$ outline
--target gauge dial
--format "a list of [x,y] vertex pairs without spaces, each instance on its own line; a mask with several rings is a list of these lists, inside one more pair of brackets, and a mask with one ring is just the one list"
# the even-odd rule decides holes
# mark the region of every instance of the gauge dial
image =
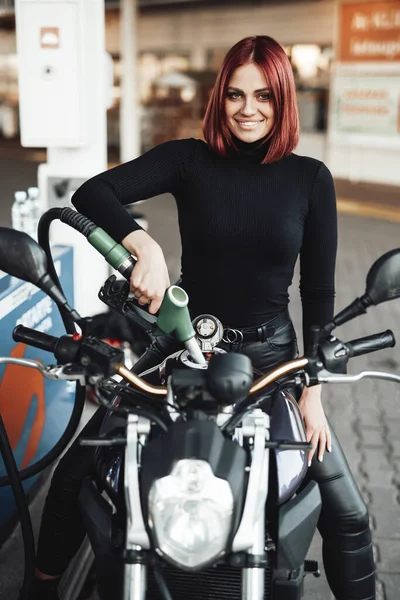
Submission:
[[209,318],[201,318],[196,324],[196,328],[198,335],[204,338],[209,338],[213,336],[216,331],[217,327],[216,322]]

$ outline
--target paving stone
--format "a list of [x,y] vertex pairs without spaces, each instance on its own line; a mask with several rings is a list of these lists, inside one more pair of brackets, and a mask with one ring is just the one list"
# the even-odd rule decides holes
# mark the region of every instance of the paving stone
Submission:
[[386,600],[386,595],[384,590],[384,586],[382,582],[378,579],[376,581],[376,600]]
[[387,441],[384,437],[383,432],[371,431],[364,431],[361,435],[361,441],[362,447],[379,448],[387,448]]
[[381,413],[379,407],[374,410],[369,409],[371,408],[365,409],[364,408],[359,410],[357,415],[357,419],[360,429],[366,427],[373,427],[377,426],[377,423]]
[[392,488],[395,484],[397,474],[391,462],[383,450],[379,451],[375,448],[366,447],[362,449],[361,471],[363,475],[372,486],[379,487],[387,487]]
[[343,436],[337,433],[337,428],[335,428],[335,432],[338,438],[340,444],[348,460],[352,460],[361,463],[362,457],[362,453],[358,446],[358,440],[354,435],[351,437],[345,435]]
[[393,485],[394,477],[395,476],[394,471],[390,470],[387,471],[383,470],[377,470],[375,471],[371,470],[367,470],[368,479],[373,485],[386,488],[393,489]]
[[400,439],[400,419],[395,417],[388,417],[385,423],[387,429],[388,437],[388,441],[394,440],[393,441]]
[[374,520],[375,525],[374,530],[374,535],[376,540],[381,538],[388,539],[395,539],[400,540],[400,511],[389,510],[374,512],[374,509],[370,504],[369,509]]
[[372,501],[371,499],[372,505],[377,507],[381,506],[383,510],[396,509],[400,512],[400,507],[396,500],[396,490],[393,485],[393,489],[387,490],[387,489],[372,485],[368,485],[368,489],[371,495]]
[[379,470],[392,468],[392,463],[388,456],[387,450],[384,448],[376,448],[362,447],[362,457],[364,468],[367,470]]
[[389,443],[390,445],[390,449],[397,464],[398,464],[400,457],[400,440],[390,439]]
[[377,566],[380,572],[400,574],[400,540],[376,539],[377,550]]
[[384,600],[399,600],[400,594],[400,575],[394,575],[390,573],[379,573],[379,580],[383,585],[383,587],[385,598]]

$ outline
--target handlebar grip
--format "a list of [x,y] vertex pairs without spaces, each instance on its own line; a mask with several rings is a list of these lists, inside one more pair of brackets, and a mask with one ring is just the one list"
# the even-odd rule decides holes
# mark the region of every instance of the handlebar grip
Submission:
[[14,341],[18,342],[22,342],[30,346],[53,353],[54,353],[58,341],[57,337],[25,327],[22,325],[17,325],[14,329],[12,335]]
[[394,347],[396,342],[393,332],[390,330],[386,330],[386,331],[376,334],[353,340],[345,343],[349,351],[349,356],[352,357],[359,356],[383,349],[385,348]]

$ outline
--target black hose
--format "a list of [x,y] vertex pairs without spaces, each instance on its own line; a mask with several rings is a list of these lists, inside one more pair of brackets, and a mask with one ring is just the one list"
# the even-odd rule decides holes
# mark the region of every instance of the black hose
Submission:
[[[52,221],[60,219],[62,209],[58,208],[52,208],[45,212],[41,217],[38,224],[38,243],[43,249],[47,258],[47,269],[49,274],[60,290],[63,294],[63,289],[55,269],[50,247],[49,238],[49,232]],[[67,333],[72,334],[76,333],[75,325],[68,311],[59,306],[59,311]]]
[[35,572],[35,543],[32,525],[28,507],[18,470],[5,428],[3,420],[0,413],[0,450],[8,476],[14,497],[21,526],[25,556],[24,578],[22,587],[19,596],[19,600],[29,600],[30,594],[33,588]]
[[[21,481],[33,476],[37,474],[55,461],[64,450],[71,440],[78,427],[84,407],[86,392],[85,386],[78,383],[77,384],[74,407],[68,424],[63,434],[57,443],[47,454],[34,464],[20,471],[19,476]],[[11,484],[9,477],[5,476],[0,477],[0,488]]]
[[68,207],[64,207],[60,209],[60,220],[75,229],[79,232],[86,237],[87,237],[98,227],[86,217],[74,210]]

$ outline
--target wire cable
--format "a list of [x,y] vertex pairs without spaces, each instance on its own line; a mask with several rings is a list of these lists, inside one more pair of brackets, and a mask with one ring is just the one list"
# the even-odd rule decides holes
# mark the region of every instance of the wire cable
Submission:
[[[64,450],[71,440],[78,427],[82,414],[84,406],[86,393],[85,387],[78,383],[77,385],[74,406],[67,426],[62,436],[53,448],[43,457],[35,463],[19,472],[19,477],[21,481],[33,476],[40,472],[56,460]],[[8,476],[0,477],[0,488],[11,484]]]
[[24,575],[23,584],[19,596],[19,600],[29,600],[29,595],[33,587],[35,571],[35,544],[33,530],[28,507],[24,492],[19,475],[18,469],[2,418],[0,413],[0,450],[8,476],[14,497],[21,526],[25,556],[24,567]]

